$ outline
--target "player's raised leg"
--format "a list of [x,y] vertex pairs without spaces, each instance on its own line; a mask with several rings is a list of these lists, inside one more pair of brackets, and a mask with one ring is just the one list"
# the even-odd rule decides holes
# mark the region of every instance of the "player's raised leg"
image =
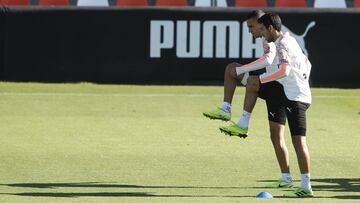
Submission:
[[[246,85],[246,89],[244,101],[243,112],[241,117],[237,123],[234,123],[228,126],[221,126],[219,131],[223,132],[228,135],[232,136],[247,137],[249,121],[250,119],[251,113],[256,103],[257,97],[258,97],[259,85],[258,77],[256,76],[249,76],[245,75],[244,74],[242,84]],[[244,80],[245,78],[247,78],[245,83]]]
[[241,66],[241,64],[235,63],[230,63],[232,64],[228,64],[225,70],[224,75],[224,95],[223,102],[219,108],[218,106],[215,110],[207,112],[204,112],[203,115],[211,119],[217,119],[221,120],[228,121],[231,119],[231,105],[236,87],[238,83],[238,81],[242,81],[244,77],[244,73],[238,76],[236,73],[236,67]]

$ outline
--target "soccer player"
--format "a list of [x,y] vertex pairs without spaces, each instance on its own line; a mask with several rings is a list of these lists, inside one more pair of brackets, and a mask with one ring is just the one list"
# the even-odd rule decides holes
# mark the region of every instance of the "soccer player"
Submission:
[[[231,103],[238,79],[244,85],[246,85],[246,90],[242,115],[238,122],[238,123],[227,126],[220,127],[220,130],[228,134],[242,137],[246,137],[250,116],[258,96],[266,101],[271,138],[272,142],[281,172],[281,178],[277,181],[266,186],[268,187],[275,188],[293,187],[291,173],[290,175],[288,152],[285,142],[284,135],[286,116],[284,109],[282,106],[282,101],[277,99],[285,97],[283,87],[280,83],[276,81],[260,84],[258,77],[259,73],[254,71],[246,72],[251,69],[256,70],[266,67],[266,72],[272,72],[277,69],[278,61],[276,58],[276,48],[274,43],[269,43],[263,38],[264,55],[260,58],[252,63],[251,64],[257,67],[254,68],[249,65],[244,65],[242,69],[240,64],[236,63],[229,64],[225,70],[224,85],[224,102],[220,107],[213,111],[205,112],[204,115],[212,119],[218,119],[228,121],[231,117]],[[258,19],[266,13],[260,10],[255,10],[247,15],[247,24],[250,32],[254,38],[258,38],[262,36],[261,29],[261,24],[258,23]]]
[[[251,113],[255,105],[258,96],[266,101],[271,139],[281,172],[281,178],[277,181],[266,186],[268,187],[277,188],[292,187],[293,185],[289,167],[289,157],[287,148],[285,142],[284,136],[286,117],[284,109],[282,107],[282,101],[277,99],[285,97],[283,87],[279,82],[275,81],[262,84],[259,84],[258,73],[253,71],[249,72],[243,70],[260,69],[266,66],[266,71],[271,72],[277,69],[278,60],[275,58],[276,52],[276,48],[274,43],[269,43],[263,38],[264,55],[259,59],[250,64],[257,66],[256,68],[252,68],[248,65],[244,65],[243,68],[238,68],[242,66],[237,63],[230,64],[226,67],[224,79],[224,101],[221,107],[209,112],[205,112],[204,115],[212,119],[218,119],[228,121],[231,117],[231,103],[238,79],[244,85],[246,85],[246,90],[243,111],[242,115],[238,122],[229,126],[224,126],[220,127],[220,130],[228,134],[242,137],[246,136]],[[250,32],[254,38],[262,37],[261,26],[258,22],[258,19],[266,13],[260,10],[256,10],[248,14],[246,21]]]
[[[306,56],[305,56],[296,40],[287,33],[281,33],[281,20],[278,14],[268,13],[259,18],[258,22],[262,24],[262,34],[268,42],[274,42],[276,47],[276,52],[279,62],[279,67],[277,71],[263,73],[259,78],[262,85],[272,81],[277,80],[283,85],[285,94],[284,98],[278,98],[278,100],[282,100],[283,105],[282,105],[287,117],[291,134],[292,142],[295,149],[301,174],[301,187],[300,187],[294,191],[283,194],[286,197],[313,197],[313,193],[310,182],[310,156],[306,141],[306,111],[310,105],[312,98],[309,83],[309,79],[311,68],[311,64]],[[247,69],[250,67],[239,67],[238,70]]]
[[[258,86],[257,81],[254,80],[255,75],[259,75],[259,72],[254,72],[258,69],[255,69],[249,73],[250,72],[237,73],[236,68],[242,65],[238,63],[231,63],[226,67],[224,75],[224,97],[223,104],[218,108],[212,111],[203,113],[203,115],[212,119],[218,119],[228,121],[231,119],[231,105],[233,97],[238,81],[240,81],[246,88],[243,111],[242,115],[237,124],[232,125],[227,127],[220,127],[221,131],[227,134],[242,137],[246,137],[247,135],[249,122],[251,114],[257,99],[259,86]],[[262,36],[261,35],[260,25],[257,21],[261,16],[265,14],[262,10],[256,10],[248,14],[247,19],[247,24],[250,32],[254,38],[258,38]],[[271,62],[274,61],[276,49],[274,43],[267,43],[263,37],[263,41],[264,55],[257,61],[263,61],[262,66],[260,69],[268,65],[267,69],[270,69]]]

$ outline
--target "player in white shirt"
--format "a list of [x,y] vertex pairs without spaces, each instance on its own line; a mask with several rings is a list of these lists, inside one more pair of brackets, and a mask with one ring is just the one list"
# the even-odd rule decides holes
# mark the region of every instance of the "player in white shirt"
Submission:
[[[258,77],[262,85],[272,81],[277,80],[284,86],[285,97],[273,98],[282,102],[282,108],[285,112],[288,120],[291,134],[292,142],[296,152],[301,175],[301,187],[292,192],[285,193],[284,196],[289,197],[313,197],[310,181],[310,156],[306,141],[306,111],[310,105],[311,101],[311,94],[309,84],[309,79],[311,68],[311,64],[302,51],[296,40],[287,33],[281,33],[281,19],[277,14],[269,13],[259,18],[258,22],[262,24],[263,35],[268,42],[274,42],[276,46],[276,55],[279,61],[278,69],[272,72],[267,72]],[[260,68],[259,62],[238,67],[236,72],[240,73]]]
[[[259,79],[261,83],[259,93],[259,97],[263,91],[267,94],[265,98],[269,110],[269,102],[271,107],[275,106],[276,113],[269,111],[269,114],[277,116],[281,119],[286,116],[288,120],[294,148],[296,152],[301,175],[301,187],[292,192],[285,193],[284,196],[289,197],[313,197],[310,181],[310,157],[308,148],[306,142],[306,111],[310,105],[311,101],[311,94],[308,80],[310,75],[311,65],[307,58],[302,52],[300,47],[297,43],[295,39],[288,34],[281,33],[281,18],[276,14],[265,14],[257,21],[262,24],[263,35],[268,42],[275,42],[276,50],[276,58],[270,52],[252,63],[236,67],[236,74],[239,78],[243,79],[246,72],[262,69],[271,64],[278,58],[278,66],[275,70],[264,73],[260,75]],[[231,135],[237,135],[243,132],[242,127],[237,123],[220,129]],[[261,90],[269,84],[273,83],[277,79],[283,86],[284,91],[281,93],[276,86],[271,90]],[[284,155],[288,156],[287,151],[279,156],[273,139],[272,139],[280,167],[284,162],[288,161],[288,157],[280,157]],[[225,71],[225,80],[227,75],[231,75]],[[233,67],[228,67],[227,70],[233,70]],[[224,85],[226,90],[226,82]],[[279,183],[279,187],[283,186]]]
[[260,79],[261,83],[265,83],[276,80],[280,82],[284,87],[284,89],[286,96],[289,100],[302,102],[305,103],[310,104],[312,99],[309,84],[309,77],[311,69],[311,64],[306,56],[305,56],[297,42],[288,32],[284,33],[281,33],[275,42],[277,53],[278,58],[280,63],[279,65],[279,69],[271,72],[270,71],[260,75]]
[[[251,113],[256,103],[257,97],[263,98],[266,102],[268,113],[268,117],[270,129],[271,139],[280,168],[281,172],[281,177],[279,181],[269,184],[267,187],[277,188],[282,187],[292,187],[292,179],[289,168],[288,150],[285,143],[284,134],[286,119],[286,115],[284,110],[282,107],[282,102],[273,98],[280,98],[284,97],[284,92],[283,87],[277,80],[259,85],[259,75],[265,71],[264,67],[266,67],[266,72],[272,72],[277,69],[278,61],[276,55],[276,47],[274,43],[269,43],[263,38],[264,55],[252,63],[242,66],[238,63],[231,63],[226,67],[224,79],[224,102],[220,107],[213,111],[205,112],[204,115],[212,119],[218,119],[228,121],[231,117],[231,103],[238,80],[247,87],[246,88],[243,111],[242,115],[237,124],[220,127],[220,130],[231,136],[247,137],[246,136]],[[261,28],[261,24],[258,23],[258,19],[265,13],[260,10],[255,10],[248,15],[246,21],[250,32],[254,38],[262,37]],[[240,70],[247,70],[242,72],[236,70],[238,67],[244,67]],[[245,67],[249,67],[249,69],[245,69]],[[258,69],[262,69],[260,73]]]

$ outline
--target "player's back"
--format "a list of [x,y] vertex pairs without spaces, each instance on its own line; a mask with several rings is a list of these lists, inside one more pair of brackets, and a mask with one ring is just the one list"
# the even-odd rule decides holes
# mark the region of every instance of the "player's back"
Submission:
[[297,42],[295,38],[291,36],[287,31],[286,33],[284,33],[282,38],[280,44],[285,45],[285,49],[289,50],[288,51],[289,59],[292,66],[293,64],[293,68],[304,69],[309,69],[307,72],[310,74],[311,65],[308,59],[304,53],[303,52],[300,46]]
[[287,96],[290,100],[301,101],[307,103],[311,103],[311,94],[309,84],[309,79],[311,68],[311,64],[294,37],[290,36],[288,32],[282,34],[281,38],[275,42],[277,49],[277,54],[279,57],[280,63],[284,63],[288,64],[287,68],[289,68],[289,76],[285,77],[278,80],[284,87],[285,92]]

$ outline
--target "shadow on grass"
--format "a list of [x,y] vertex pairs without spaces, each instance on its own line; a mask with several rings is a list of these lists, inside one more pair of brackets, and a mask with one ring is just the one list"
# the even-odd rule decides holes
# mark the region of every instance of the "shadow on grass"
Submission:
[[[163,186],[147,185],[149,186],[141,185],[115,184],[111,183],[88,182],[82,182],[78,183],[24,183],[4,184],[0,184],[2,186],[27,188],[46,189],[69,188],[122,188],[126,189],[130,188],[137,189],[196,189],[248,189],[248,187],[223,187],[201,186]],[[247,197],[254,197],[252,196],[241,196],[233,195],[235,196],[227,195],[228,196],[220,195],[191,195],[177,194],[171,195],[163,194],[159,194],[144,192],[108,192],[76,193],[72,192],[68,193],[60,192],[25,192],[21,193],[0,193],[0,194],[5,195],[27,196],[30,197],[62,197],[66,198],[87,197],[182,197],[186,198],[187,197],[191,198],[198,197],[227,197],[232,198]]]
[[172,189],[225,189],[246,189],[250,187],[224,187],[202,186],[156,186],[149,185],[147,186],[143,185],[139,185],[117,184],[104,183],[94,182],[82,182],[80,183],[24,183],[4,184],[0,184],[1,186],[16,187],[34,188],[53,189],[64,187],[79,187],[92,188],[140,188],[138,189],[145,188],[152,188],[167,189],[165,188]]
[[[347,199],[360,199],[360,194],[359,194],[360,190],[360,178],[329,178],[327,179],[312,179],[312,187],[314,191],[320,191],[341,192],[347,192],[356,193],[356,191],[359,195],[353,195],[354,194],[348,195],[344,195],[330,196],[326,198]],[[257,182],[273,182],[276,180],[261,180]],[[322,184],[317,184],[317,183],[321,183]]]
[[64,193],[56,192],[52,193],[40,192],[29,192],[25,193],[0,193],[0,194],[7,195],[25,196],[30,197],[62,197],[66,198],[87,197],[176,197],[185,198],[190,197],[188,198],[209,197],[226,197],[231,198],[250,197],[254,197],[252,196],[234,196],[212,195],[164,195],[151,193],[141,192],[106,192],[84,193]]
[[313,186],[314,190],[323,191],[344,192],[357,192],[358,195],[349,195],[333,196],[333,198],[344,199],[360,199],[360,194],[359,195],[360,190],[360,178],[336,178],[332,179],[330,178],[328,179],[315,179],[311,180],[314,182],[323,183],[322,185],[316,185],[316,184]]
[[[261,188],[263,187],[227,187],[205,186],[174,186],[138,185],[118,184],[94,182],[80,182],[78,183],[24,183],[2,184],[1,186],[14,187],[46,189],[67,188],[123,188],[146,189],[157,189],[155,188],[164,189],[240,189]],[[177,194],[171,195],[150,193],[146,192],[104,192],[82,193],[77,193],[69,192],[71,193],[57,192],[25,192],[23,193],[0,193],[4,195],[11,195],[35,197],[63,197],[67,198],[84,197],[146,197],[193,197],[231,197],[235,198],[246,197],[252,197],[254,196],[232,195],[234,196],[214,195],[193,195]],[[312,179],[313,187],[314,191],[347,192],[355,193],[357,194],[342,195],[321,197],[321,196],[314,198],[325,198],[348,199],[360,199],[360,195],[356,195],[360,193],[360,178],[336,178],[332,179]],[[275,180],[261,180],[257,182],[272,182]],[[278,199],[282,197],[274,197]]]

